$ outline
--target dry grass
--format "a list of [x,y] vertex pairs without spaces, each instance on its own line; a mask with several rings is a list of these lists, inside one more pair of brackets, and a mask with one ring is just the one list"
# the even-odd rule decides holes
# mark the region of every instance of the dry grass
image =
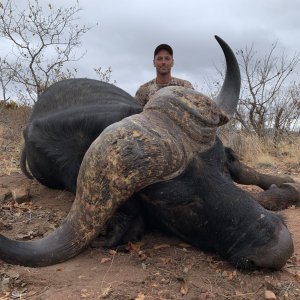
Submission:
[[252,165],[263,166],[274,166],[279,163],[284,163],[298,165],[300,168],[300,136],[287,137],[281,141],[278,145],[274,145],[272,139],[267,137],[261,138],[253,134],[246,134],[242,132],[237,132],[225,133],[223,132],[221,137],[225,145],[232,148],[244,162],[251,163]]
[[[276,166],[280,163],[288,164],[300,170],[300,136],[294,136],[293,139],[289,138],[281,142],[276,146],[273,144],[270,138],[261,139],[254,135],[245,134],[234,130],[230,132],[222,130],[221,137],[225,145],[231,147],[239,156],[241,160],[254,166],[262,166],[271,167]],[[0,174],[6,174],[8,175],[14,172],[20,172],[19,164],[20,152],[23,142],[22,132],[30,115],[31,109],[25,106],[14,109],[6,109],[0,108]]]
[[291,140],[281,142],[278,146],[278,147],[280,150],[282,155],[285,156],[284,161],[288,162],[289,163],[296,163],[300,164],[300,136],[297,137],[293,140],[295,141],[289,141]]
[[8,109],[0,108],[0,174],[4,174],[8,175],[15,172],[20,172],[19,162],[20,156],[20,151],[22,147],[23,141],[22,133],[31,111],[30,107],[23,107],[25,106],[14,109]]

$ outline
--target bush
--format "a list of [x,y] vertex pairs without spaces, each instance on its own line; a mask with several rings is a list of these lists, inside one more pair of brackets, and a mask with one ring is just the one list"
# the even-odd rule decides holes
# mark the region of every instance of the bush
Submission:
[[5,109],[3,110],[17,109],[19,106],[16,102],[11,100],[12,101],[5,101],[1,100],[0,103],[0,108]]
[[241,160],[248,162],[255,165],[275,165],[275,162],[279,160],[286,163],[295,164],[300,166],[300,143],[299,134],[289,135],[283,136],[279,144],[274,145],[272,137],[267,136],[260,138],[255,133],[251,134],[240,131],[229,132],[227,131],[222,131],[220,135],[222,140],[225,145],[233,149],[237,153]]
[[13,172],[20,172],[19,164],[20,156],[20,151],[22,148],[23,141],[23,137],[22,132],[25,127],[31,112],[31,108],[27,106],[19,106],[12,108],[0,108],[0,168],[1,174],[9,174]]

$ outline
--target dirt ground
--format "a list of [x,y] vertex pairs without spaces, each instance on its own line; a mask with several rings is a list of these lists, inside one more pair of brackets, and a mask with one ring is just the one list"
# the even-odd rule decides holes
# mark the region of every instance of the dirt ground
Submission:
[[[282,212],[287,219],[289,228],[293,235],[295,247],[295,253],[283,270],[279,271],[262,270],[250,271],[239,271],[221,259],[217,255],[204,253],[174,238],[164,236],[158,233],[147,234],[140,243],[128,244],[128,251],[117,251],[90,247],[76,257],[66,262],[54,266],[39,268],[32,268],[10,265],[0,261],[0,299],[128,299],[240,299],[274,299],[274,293],[278,299],[300,299],[300,207],[292,207]],[[0,175],[0,189],[3,195],[9,189],[29,188],[31,196],[30,201],[19,204],[14,201],[8,196],[4,199],[0,199],[0,230],[4,235],[16,239],[26,240],[40,237],[57,227],[68,211],[73,201],[73,195],[63,191],[51,190],[32,180],[27,179],[21,174],[16,173],[9,175]],[[300,180],[300,174],[298,170],[291,175]]]

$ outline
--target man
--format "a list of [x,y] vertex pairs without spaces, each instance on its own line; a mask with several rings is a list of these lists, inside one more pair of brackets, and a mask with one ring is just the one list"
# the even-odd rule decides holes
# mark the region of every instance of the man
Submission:
[[173,54],[173,50],[169,45],[165,44],[160,44],[162,45],[157,46],[154,52],[154,58],[153,63],[156,70],[156,78],[144,84],[138,89],[136,93],[135,98],[138,102],[144,106],[148,101],[150,97],[156,93],[160,89],[167,86],[181,86],[193,89],[192,84],[188,81],[182,79],[176,78],[171,76],[171,70],[174,64]]

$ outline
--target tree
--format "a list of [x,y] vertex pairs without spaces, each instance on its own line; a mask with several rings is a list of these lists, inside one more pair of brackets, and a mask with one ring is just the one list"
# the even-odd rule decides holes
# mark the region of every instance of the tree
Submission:
[[116,84],[116,80],[111,81],[113,80],[111,78],[112,72],[112,71],[111,67],[106,68],[108,69],[104,69],[101,67],[97,67],[99,68],[94,68],[94,70],[98,77],[100,81],[102,81],[108,83]]
[[[276,145],[282,135],[290,132],[299,130],[300,120],[300,84],[292,80],[295,73],[295,68],[299,61],[299,54],[296,54],[291,57],[287,56],[285,51],[279,52],[276,42],[265,55],[260,55],[255,51],[253,46],[237,51],[237,57],[240,65],[242,81],[240,97],[237,111],[232,120],[222,130],[237,128],[245,131],[248,133],[254,133],[260,137],[267,135],[272,137],[275,145]],[[216,68],[217,75],[209,79],[206,83],[210,94],[213,98],[217,95],[224,78],[224,71]]]
[[5,104],[10,98],[8,94],[9,92],[8,88],[9,86],[9,85],[12,80],[12,75],[10,70],[11,69],[7,67],[6,60],[1,58],[0,59],[0,87],[2,91],[2,97],[1,102],[2,100]]
[[253,131],[260,137],[271,131],[273,134],[275,142],[283,132],[286,132],[295,121],[299,120],[299,104],[293,95],[296,96],[296,84],[291,85],[288,80],[293,72],[299,60],[299,53],[290,58],[283,51],[280,55],[276,55],[277,45],[275,42],[268,53],[261,58],[257,57],[257,52],[254,51],[253,47],[238,51],[238,56],[241,58],[240,63],[242,74],[243,82],[238,111],[235,117],[246,131]]
[[9,72],[11,79],[19,88],[21,99],[26,100],[36,101],[37,97],[41,93],[54,82],[63,79],[73,77],[76,73],[76,69],[72,70],[65,68],[65,63],[80,60],[85,53],[76,54],[75,49],[81,46],[81,38],[91,27],[85,26],[81,26],[76,23],[78,19],[77,15],[81,10],[78,2],[74,5],[67,8],[54,8],[50,3],[45,9],[40,5],[39,0],[28,0],[26,9],[19,9],[17,5],[12,0],[8,0],[5,4],[0,4],[0,36],[11,44],[11,51],[5,60],[5,70]]

